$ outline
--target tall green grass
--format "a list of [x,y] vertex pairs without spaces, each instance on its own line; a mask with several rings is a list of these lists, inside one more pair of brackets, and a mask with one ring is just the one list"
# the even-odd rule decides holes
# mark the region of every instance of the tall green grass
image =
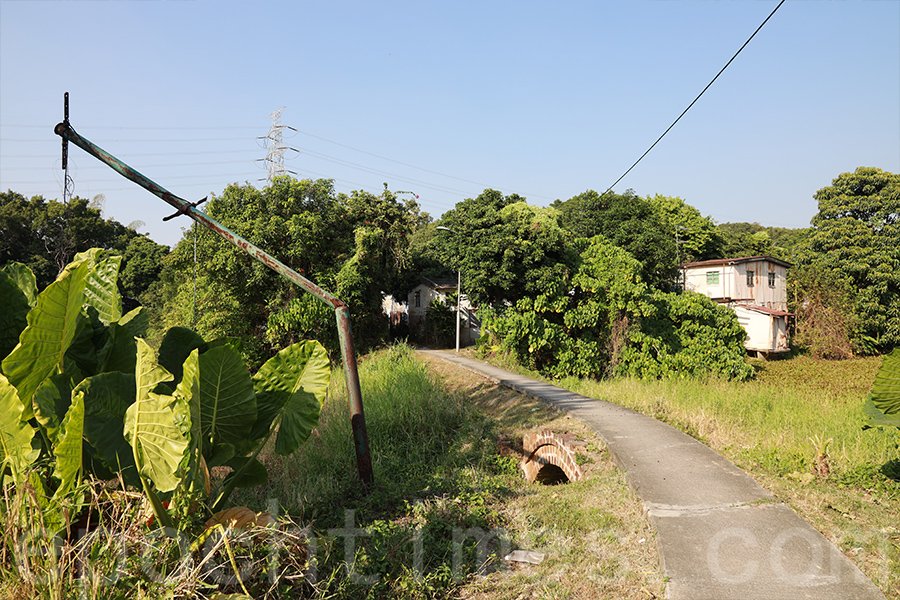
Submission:
[[862,429],[867,421],[862,406],[880,363],[880,358],[864,358],[837,362],[798,358],[757,364],[757,378],[750,382],[677,380],[647,381],[628,379],[601,381],[566,379],[560,384],[584,395],[605,399],[660,418],[723,450],[747,467],[760,468],[774,475],[809,472],[824,453],[833,480],[893,495],[899,488],[891,478],[894,461],[898,459],[898,437],[895,432]]

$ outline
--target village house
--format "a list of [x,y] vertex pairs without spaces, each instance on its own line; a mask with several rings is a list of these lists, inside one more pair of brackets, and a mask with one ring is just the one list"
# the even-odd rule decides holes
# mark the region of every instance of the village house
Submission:
[[[421,283],[415,287],[409,292],[407,300],[407,309],[410,331],[417,331],[423,324],[427,316],[427,311],[432,301],[450,303],[449,296],[457,291],[457,280],[434,280],[427,278],[423,278]],[[476,315],[476,309],[473,308],[465,294],[463,294],[460,304],[461,319],[460,342],[463,346],[473,344],[480,335],[480,321]],[[456,306],[452,305],[455,311]]]
[[789,351],[788,328],[790,314],[787,309],[786,273],[791,264],[769,256],[753,256],[751,257],[727,258],[693,262],[682,265],[682,284],[685,289],[705,295],[717,302],[726,305],[736,313],[738,320],[747,332],[745,346],[749,352],[765,357],[771,354]]

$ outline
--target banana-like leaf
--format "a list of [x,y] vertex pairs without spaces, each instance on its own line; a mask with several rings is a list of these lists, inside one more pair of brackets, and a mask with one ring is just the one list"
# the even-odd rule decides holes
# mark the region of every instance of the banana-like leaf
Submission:
[[[94,264],[87,278],[85,289],[85,304],[95,308],[101,321],[106,324],[118,321],[122,314],[121,297],[118,290],[117,281],[122,258],[116,255],[103,256],[99,251],[93,254]],[[77,258],[83,255],[88,255],[98,249],[93,249],[75,256]]]
[[83,394],[85,405],[84,437],[90,448],[92,456],[110,472],[121,472],[125,482],[132,485],[140,485],[135,469],[132,449],[124,435],[124,422],[127,409],[134,401],[136,385],[134,373],[107,372],[84,379],[73,391],[73,396],[78,393]]
[[26,296],[29,306],[33,306],[38,293],[35,275],[27,265],[17,262],[11,262],[4,265],[0,270],[13,281],[22,293]]
[[208,350],[199,355],[199,384],[200,432],[203,437],[204,445],[212,448],[215,444],[226,443],[232,444],[246,440],[257,415],[256,400],[253,381],[239,354],[229,346],[223,345]]
[[159,352],[159,364],[166,368],[173,376],[176,382],[180,381],[182,377],[182,365],[193,350],[201,347],[205,343],[202,337],[190,329],[181,327],[173,327],[166,332],[160,345]]
[[21,335],[17,347],[2,361],[2,370],[18,392],[20,400],[25,406],[24,420],[30,419],[32,415],[32,399],[37,388],[46,379],[63,368],[65,355],[75,335],[78,318],[84,301],[84,289],[94,261],[88,255],[67,265],[56,281],[43,290],[38,296],[34,306],[27,316],[27,326]]
[[76,382],[82,378],[76,369],[75,374],[71,371],[54,375],[45,380],[36,390],[33,400],[34,417],[44,429],[50,441],[56,443],[59,428],[69,409],[72,397],[72,390]]
[[278,427],[275,449],[277,453],[284,455],[292,453],[306,440],[317,423],[321,407],[326,395],[330,377],[330,366],[325,348],[317,341],[305,341],[288,346],[270,359],[261,367],[253,378],[257,393],[257,420],[251,433],[253,439],[264,437],[272,426]]
[[27,325],[27,315],[30,309],[30,304],[28,298],[20,289],[15,281],[5,273],[0,270],[0,305],[2,309],[0,313],[0,358],[7,356],[17,345],[21,333]]
[[16,388],[0,373],[0,481],[4,472],[8,466],[15,482],[21,481],[24,474],[30,465],[37,459],[38,453],[32,446],[32,441],[35,431],[27,422],[23,420],[24,406],[19,398]]
[[73,364],[77,367],[79,371],[87,375],[93,375],[102,371],[101,358],[101,349],[109,345],[110,341],[110,330],[99,318],[97,310],[91,306],[85,306],[76,318],[76,329],[74,337],[65,355],[64,371],[70,369]]
[[72,395],[71,403],[67,413],[59,428],[58,440],[53,449],[55,460],[54,476],[60,480],[60,484],[54,495],[58,498],[64,497],[72,490],[79,478],[82,466],[82,443],[85,419],[85,400],[83,392],[75,391]]
[[185,411],[183,403],[177,402],[175,397],[151,392],[159,383],[171,381],[172,375],[157,363],[154,351],[143,339],[137,337],[136,385],[136,401],[126,410],[124,433],[132,447],[135,463],[141,476],[151,481],[159,492],[168,492],[174,490],[181,480],[181,467],[190,442],[183,431],[190,422],[190,413]]
[[863,427],[865,429],[872,427],[895,427],[900,428],[900,414],[887,414],[877,408],[870,397],[863,406],[864,413],[869,417],[869,424]]
[[900,415],[900,348],[894,348],[890,353],[884,356],[882,364],[876,376],[871,393],[871,398],[874,405],[886,415]]
[[142,307],[137,307],[120,318],[118,322],[110,324],[107,329],[108,333],[107,343],[99,353],[102,366],[102,372],[115,371],[120,371],[124,373],[134,373],[136,361],[136,346],[134,338],[143,336],[146,331],[149,319]]
[[249,457],[235,457],[228,461],[227,465],[233,469],[232,473],[227,476],[222,484],[227,485],[231,485],[238,488],[243,487],[253,487],[265,484],[268,478],[267,468],[255,458]]

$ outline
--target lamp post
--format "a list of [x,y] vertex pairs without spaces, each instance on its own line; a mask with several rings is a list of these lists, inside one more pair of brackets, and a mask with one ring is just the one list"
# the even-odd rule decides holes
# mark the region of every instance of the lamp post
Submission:
[[[461,312],[461,270],[458,268],[458,282],[457,295],[456,318],[456,346],[455,351],[459,354],[460,348],[460,334]],[[449,232],[455,234],[455,231],[445,226],[437,226],[436,229]]]

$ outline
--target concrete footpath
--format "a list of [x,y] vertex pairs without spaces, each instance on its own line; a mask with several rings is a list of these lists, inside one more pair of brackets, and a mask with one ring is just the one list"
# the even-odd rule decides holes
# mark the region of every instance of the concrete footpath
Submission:
[[662,422],[608,402],[590,398],[450,352],[425,351],[431,355],[450,361],[524,394],[538,398],[588,423],[603,439],[642,500],[656,530],[668,597],[675,600],[759,600],[819,600],[884,599],[883,595],[849,559],[789,507],[772,496],[743,471],[700,442]]

